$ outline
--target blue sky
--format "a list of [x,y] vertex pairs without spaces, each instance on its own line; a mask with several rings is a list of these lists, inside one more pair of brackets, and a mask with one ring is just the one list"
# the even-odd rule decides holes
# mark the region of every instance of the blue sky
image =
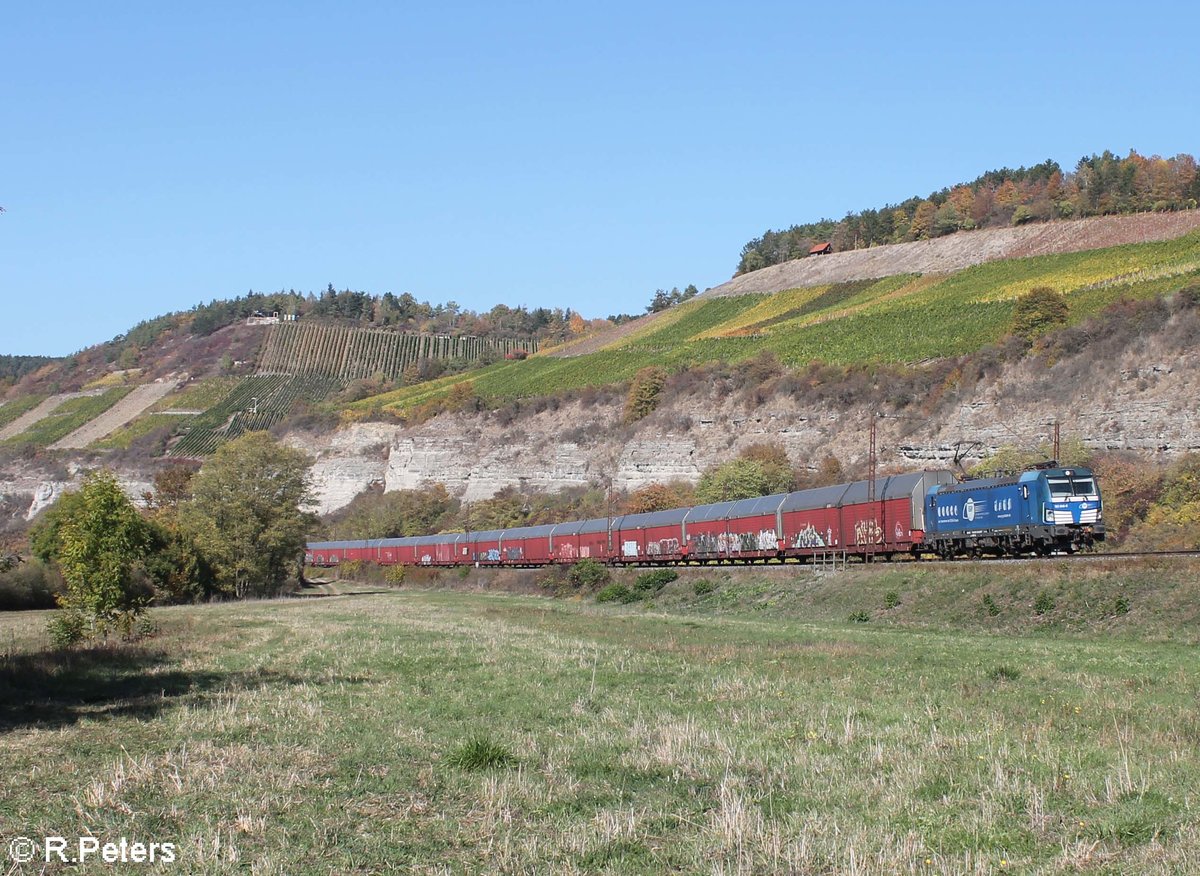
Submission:
[[108,339],[145,318],[253,290],[346,288],[400,292],[484,310],[497,303],[574,308],[588,317],[642,310],[657,287],[714,286],[732,275],[742,244],[762,231],[927,193],[992,168],[1056,159],[1069,168],[1081,155],[1105,149],[1166,154],[1200,151],[1198,15],[1185,3],[825,4],[606,3],[602,4],[210,3],[8,4],[0,30],[0,296],[0,353],[65,354]]

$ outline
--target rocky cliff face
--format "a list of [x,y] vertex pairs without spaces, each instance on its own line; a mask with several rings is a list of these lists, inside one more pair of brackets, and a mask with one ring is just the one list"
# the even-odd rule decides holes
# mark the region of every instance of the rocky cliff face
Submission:
[[[78,487],[89,466],[73,460],[57,464],[30,463],[7,465],[0,472],[0,529],[20,529],[56,500],[63,492]],[[118,480],[125,492],[136,501],[153,488],[152,471],[123,466],[117,473]]]

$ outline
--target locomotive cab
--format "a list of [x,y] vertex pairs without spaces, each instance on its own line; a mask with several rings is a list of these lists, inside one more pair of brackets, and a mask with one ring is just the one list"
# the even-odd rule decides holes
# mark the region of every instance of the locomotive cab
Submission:
[[1084,468],[1052,468],[1036,472],[1037,478],[1036,488],[1039,495],[1039,519],[1044,524],[1056,527],[1065,527],[1084,536],[1084,542],[1100,541],[1104,540],[1104,528],[1102,520],[1102,501],[1096,480],[1091,470]]

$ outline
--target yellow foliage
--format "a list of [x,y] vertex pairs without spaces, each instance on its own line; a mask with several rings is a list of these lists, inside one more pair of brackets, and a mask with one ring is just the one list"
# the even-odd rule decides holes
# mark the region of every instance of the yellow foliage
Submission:
[[136,380],[142,373],[144,369],[135,368],[131,369],[119,370],[106,373],[84,385],[83,389],[107,388],[127,385]]

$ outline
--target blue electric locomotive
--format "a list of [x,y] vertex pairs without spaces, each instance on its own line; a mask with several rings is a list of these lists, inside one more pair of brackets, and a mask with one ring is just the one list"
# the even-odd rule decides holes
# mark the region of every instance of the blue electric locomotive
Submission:
[[925,497],[926,519],[925,547],[944,558],[966,555],[1047,555],[1057,552],[1073,553],[1093,546],[1104,539],[1101,498],[1092,472],[1084,468],[1065,468],[1055,466],[1035,469],[1017,475],[972,480],[930,488]]

